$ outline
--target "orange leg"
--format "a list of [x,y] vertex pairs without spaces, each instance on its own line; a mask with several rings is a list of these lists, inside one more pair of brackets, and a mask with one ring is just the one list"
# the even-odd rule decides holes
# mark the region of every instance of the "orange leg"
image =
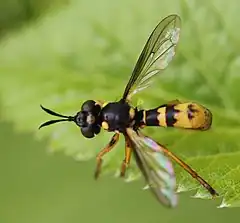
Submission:
[[161,146],[160,150],[162,150],[167,156],[172,158],[175,161],[182,167],[194,178],[204,187],[208,190],[210,194],[214,197],[219,195],[202,177],[198,175],[199,174],[195,171],[188,165],[174,154],[171,152],[166,148],[162,145],[159,144],[160,148]]
[[97,165],[95,173],[95,179],[97,179],[100,173],[101,169],[102,161],[102,157],[107,153],[112,150],[114,146],[115,146],[119,139],[119,133],[115,133],[111,139],[111,140],[104,149],[101,150],[98,154],[96,158],[97,162]]
[[125,158],[122,163],[120,176],[123,177],[125,176],[126,169],[130,163],[131,158],[132,148],[130,147],[130,143],[127,137],[125,137]]

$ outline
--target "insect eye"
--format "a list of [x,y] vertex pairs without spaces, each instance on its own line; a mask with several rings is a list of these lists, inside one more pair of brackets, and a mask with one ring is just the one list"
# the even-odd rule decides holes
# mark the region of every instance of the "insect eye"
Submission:
[[82,111],[86,111],[89,112],[93,110],[95,106],[95,101],[91,100],[87,100],[87,101],[83,103],[82,108],[81,106]]
[[88,125],[90,126],[83,127],[81,128],[81,132],[83,135],[84,136],[87,138],[92,138],[96,135],[100,133],[101,129],[101,127],[97,125]]
[[92,127],[90,126],[86,126],[88,127],[83,127],[81,128],[81,132],[83,135],[84,136],[87,138],[93,138],[94,137],[94,133]]
[[75,121],[78,126],[83,127],[87,126],[86,120],[87,118],[87,113],[83,111],[79,112],[78,112],[75,118]]

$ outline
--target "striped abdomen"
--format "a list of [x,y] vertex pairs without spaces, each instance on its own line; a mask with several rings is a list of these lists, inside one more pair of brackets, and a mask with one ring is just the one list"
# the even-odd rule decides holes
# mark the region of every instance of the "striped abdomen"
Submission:
[[168,104],[162,105],[154,109],[148,110],[142,110],[138,112],[141,113],[141,119],[140,123],[142,127],[147,126],[153,126],[174,127],[190,129],[197,129],[206,130],[210,128],[212,123],[212,115],[210,111],[206,108],[199,104],[193,103],[179,103],[177,104]]

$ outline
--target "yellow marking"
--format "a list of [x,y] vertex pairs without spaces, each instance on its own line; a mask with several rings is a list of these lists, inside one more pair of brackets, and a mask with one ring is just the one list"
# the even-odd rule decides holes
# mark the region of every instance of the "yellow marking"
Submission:
[[157,118],[159,122],[159,126],[167,127],[166,120],[166,107],[161,107],[159,108],[158,108],[157,112],[159,113],[157,117]]
[[144,109],[143,113],[143,117],[142,122],[143,120],[145,126],[146,122],[146,111]]
[[109,102],[105,102],[102,104],[102,108],[106,106]]
[[135,110],[132,108],[130,108],[129,113],[130,118],[133,119],[135,116]]
[[100,100],[94,100],[95,102],[95,104],[97,104],[101,106],[102,107],[104,103],[104,101]]
[[105,121],[103,121],[102,124],[103,129],[108,130],[109,128],[109,126],[107,122]]

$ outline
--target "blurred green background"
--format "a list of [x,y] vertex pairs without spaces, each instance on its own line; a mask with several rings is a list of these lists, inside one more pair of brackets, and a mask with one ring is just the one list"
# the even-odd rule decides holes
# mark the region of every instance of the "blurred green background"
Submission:
[[[0,96],[1,102],[0,147],[0,169],[1,173],[0,196],[0,223],[52,222],[153,222],[238,222],[239,212],[238,208],[215,208],[221,204],[230,204],[234,207],[240,205],[240,156],[238,135],[240,131],[238,114],[239,106],[239,67],[240,33],[238,29],[240,23],[239,10],[240,3],[236,0],[224,1],[196,1],[178,0],[164,1],[150,0],[145,2],[133,1],[113,1],[107,0],[93,2],[85,0],[58,0],[50,1],[13,0],[0,2]],[[95,139],[90,141],[82,137],[75,125],[58,125],[37,131],[38,125],[50,117],[40,110],[39,103],[64,114],[73,114],[78,111],[83,101],[89,99],[115,100],[120,97],[138,56],[150,33],[158,22],[170,13],[178,13],[182,19],[182,34],[175,60],[151,88],[139,95],[144,107],[149,108],[174,99],[196,101],[205,105],[212,110],[214,117],[213,130],[203,133],[161,129],[149,129],[145,131],[166,145],[196,168],[224,197],[214,200],[192,199],[192,194],[205,195],[205,191],[189,176],[176,167],[177,179],[182,190],[193,190],[180,194],[178,207],[172,211],[161,206],[149,192],[141,189],[145,185],[142,179],[128,183],[113,177],[123,158],[123,141],[112,153],[105,157],[104,173],[97,183],[93,178],[95,163],[94,156],[108,141],[112,134],[102,133]],[[129,171],[129,179],[136,175],[136,169],[133,163]]]

